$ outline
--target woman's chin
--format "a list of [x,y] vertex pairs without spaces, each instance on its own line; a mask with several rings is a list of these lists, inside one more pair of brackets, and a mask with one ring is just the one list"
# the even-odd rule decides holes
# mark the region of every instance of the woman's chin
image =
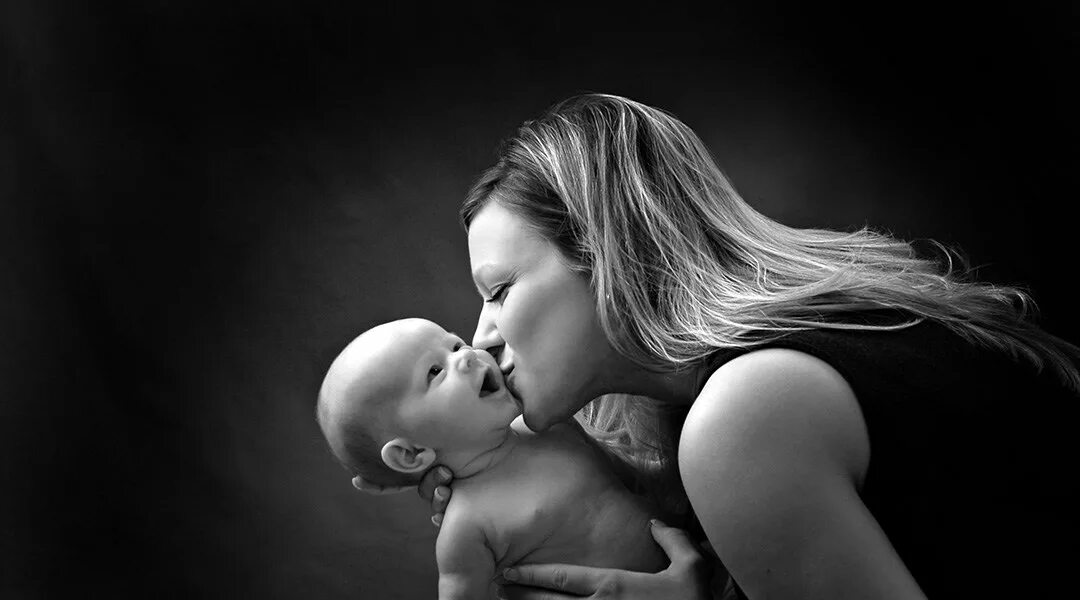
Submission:
[[565,420],[556,415],[541,413],[530,412],[527,403],[523,415],[523,419],[527,427],[534,432],[541,432],[546,430],[555,424]]
[[531,415],[527,408],[523,415],[523,420],[525,424],[531,431],[539,433],[546,430],[551,424],[540,416],[536,415]]

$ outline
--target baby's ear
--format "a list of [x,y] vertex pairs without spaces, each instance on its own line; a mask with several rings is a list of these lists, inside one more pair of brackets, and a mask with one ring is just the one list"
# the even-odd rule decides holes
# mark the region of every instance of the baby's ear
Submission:
[[402,437],[398,437],[388,442],[382,447],[381,456],[384,463],[393,470],[404,473],[422,473],[434,464],[436,459],[436,454],[433,449],[413,444],[409,439]]

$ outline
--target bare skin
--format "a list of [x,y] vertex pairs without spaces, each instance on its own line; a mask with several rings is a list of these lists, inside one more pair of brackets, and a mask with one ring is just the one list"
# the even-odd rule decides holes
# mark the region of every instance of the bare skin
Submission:
[[[692,506],[720,560],[751,598],[923,598],[923,594],[857,493],[869,462],[869,442],[858,402],[849,386],[832,367],[813,357],[796,351],[769,349],[750,352],[716,370],[701,391],[687,384],[698,375],[645,372],[614,356],[594,328],[595,299],[585,280],[550,258],[559,252],[548,243],[530,238],[523,220],[494,202],[476,214],[468,235],[476,285],[485,300],[472,344],[497,356],[503,373],[512,372],[523,402],[526,422],[537,431],[566,420],[588,400],[602,393],[621,392],[692,406],[679,444],[679,469]],[[700,597],[700,579],[604,569],[558,565],[528,565],[519,572],[530,585],[516,597],[533,599],[583,597],[605,598]],[[451,497],[448,478],[435,472],[422,480],[420,494],[437,514],[445,509]],[[669,552],[673,565],[664,573],[696,574],[688,565],[701,560],[690,545],[688,553]]]
[[[865,424],[853,393],[838,372],[818,359],[792,350],[771,349],[749,353],[716,370],[696,399],[685,424],[679,450],[679,466],[691,503],[718,556],[750,598],[926,598],[857,494],[869,465],[870,449]],[[693,588],[701,578],[664,579],[664,573],[649,575],[566,565],[534,565],[520,569],[517,581],[530,587],[513,590],[509,598],[532,600],[579,597],[632,598],[661,597],[672,590]],[[692,550],[685,556],[669,551],[673,566],[667,571],[699,568],[702,558]],[[449,502],[450,494],[441,499],[425,496],[434,509]],[[426,490],[435,490],[435,472],[425,478]]]
[[440,575],[439,599],[484,597],[493,579],[509,567],[540,563],[563,563],[655,573],[667,566],[668,561],[651,537],[648,506],[625,489],[599,454],[569,425],[558,425],[541,434],[515,435],[514,447],[499,463],[474,476],[455,481],[454,503],[447,509],[438,539],[436,552]]
[[540,563],[566,563],[655,574],[669,564],[651,534],[651,506],[624,487],[607,457],[573,424],[559,424],[539,434],[513,425],[521,411],[490,354],[467,347],[461,339],[424,319],[403,319],[372,328],[351,342],[332,364],[320,393],[321,424],[332,449],[344,460],[352,460],[350,445],[357,427],[364,424],[382,447],[381,458],[386,467],[404,473],[423,473],[440,459],[457,474],[455,501],[447,512],[435,546],[439,571],[439,597],[443,600],[489,598],[495,591],[496,575],[507,568]]
[[679,449],[680,469],[691,503],[718,555],[749,598],[925,598],[923,593],[858,495],[869,465],[870,447],[866,426],[854,394],[840,374],[821,360],[794,350],[768,349],[746,354],[722,366],[710,377],[687,417]]

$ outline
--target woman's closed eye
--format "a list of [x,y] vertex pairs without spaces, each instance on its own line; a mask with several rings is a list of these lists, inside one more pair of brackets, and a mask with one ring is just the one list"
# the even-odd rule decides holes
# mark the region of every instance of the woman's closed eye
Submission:
[[502,297],[505,293],[509,285],[507,284],[498,287],[492,293],[490,298],[486,299],[485,298],[485,302],[491,303],[501,301]]

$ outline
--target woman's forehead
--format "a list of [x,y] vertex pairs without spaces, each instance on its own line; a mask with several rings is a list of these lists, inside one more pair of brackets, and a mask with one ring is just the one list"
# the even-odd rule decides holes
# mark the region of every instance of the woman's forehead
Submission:
[[476,214],[470,225],[468,236],[469,254],[473,277],[478,281],[490,271],[511,266],[519,267],[551,253],[555,249],[533,229],[524,218],[497,202],[491,202]]

